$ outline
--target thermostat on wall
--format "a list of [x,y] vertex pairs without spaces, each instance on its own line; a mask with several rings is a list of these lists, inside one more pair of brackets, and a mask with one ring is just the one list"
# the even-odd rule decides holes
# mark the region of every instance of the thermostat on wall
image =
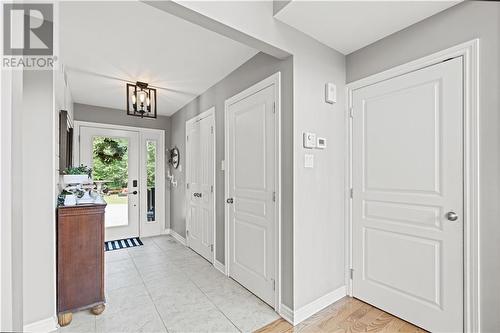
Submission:
[[316,148],[317,147],[319,149],[325,149],[326,147],[326,138],[322,138],[318,137],[317,140]]
[[316,147],[316,134],[314,133],[304,132],[303,135],[303,144],[304,148],[308,148],[311,149]]

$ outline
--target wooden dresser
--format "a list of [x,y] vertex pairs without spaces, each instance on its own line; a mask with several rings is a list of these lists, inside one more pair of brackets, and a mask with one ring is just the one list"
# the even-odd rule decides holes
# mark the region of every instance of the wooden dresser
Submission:
[[57,208],[57,307],[59,323],[62,326],[68,325],[72,318],[72,312],[89,308],[96,316],[104,311],[105,296],[104,291],[104,223],[105,204],[87,204],[89,205],[63,206]]

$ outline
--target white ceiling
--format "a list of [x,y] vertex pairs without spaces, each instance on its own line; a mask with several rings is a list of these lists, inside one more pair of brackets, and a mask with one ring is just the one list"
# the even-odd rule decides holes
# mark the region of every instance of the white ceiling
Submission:
[[348,54],[437,13],[456,4],[460,1],[376,1],[301,1],[293,0],[274,16],[281,21],[305,33],[326,45],[344,54]]
[[74,102],[114,108],[124,110],[126,106],[126,96],[125,81],[143,81],[152,85],[167,88],[157,90],[158,115],[171,115],[194,98],[222,79],[258,52],[256,50],[159,10],[143,3],[133,1],[113,2],[89,2],[62,2],[60,9],[60,31],[61,59],[66,68],[70,88]]

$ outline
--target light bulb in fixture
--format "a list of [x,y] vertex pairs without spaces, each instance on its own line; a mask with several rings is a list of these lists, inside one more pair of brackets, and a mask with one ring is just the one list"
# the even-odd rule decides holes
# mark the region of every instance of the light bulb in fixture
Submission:
[[132,95],[132,103],[135,105],[137,102],[136,94],[134,92]]
[[138,92],[139,102],[140,100],[141,105],[143,105],[147,97],[147,93],[144,91],[142,90]]

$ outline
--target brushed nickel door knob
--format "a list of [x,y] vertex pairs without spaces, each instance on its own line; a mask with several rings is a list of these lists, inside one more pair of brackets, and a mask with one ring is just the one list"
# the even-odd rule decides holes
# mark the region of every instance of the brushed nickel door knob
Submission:
[[458,219],[458,215],[454,212],[451,211],[446,214],[446,218],[450,221],[456,221]]

